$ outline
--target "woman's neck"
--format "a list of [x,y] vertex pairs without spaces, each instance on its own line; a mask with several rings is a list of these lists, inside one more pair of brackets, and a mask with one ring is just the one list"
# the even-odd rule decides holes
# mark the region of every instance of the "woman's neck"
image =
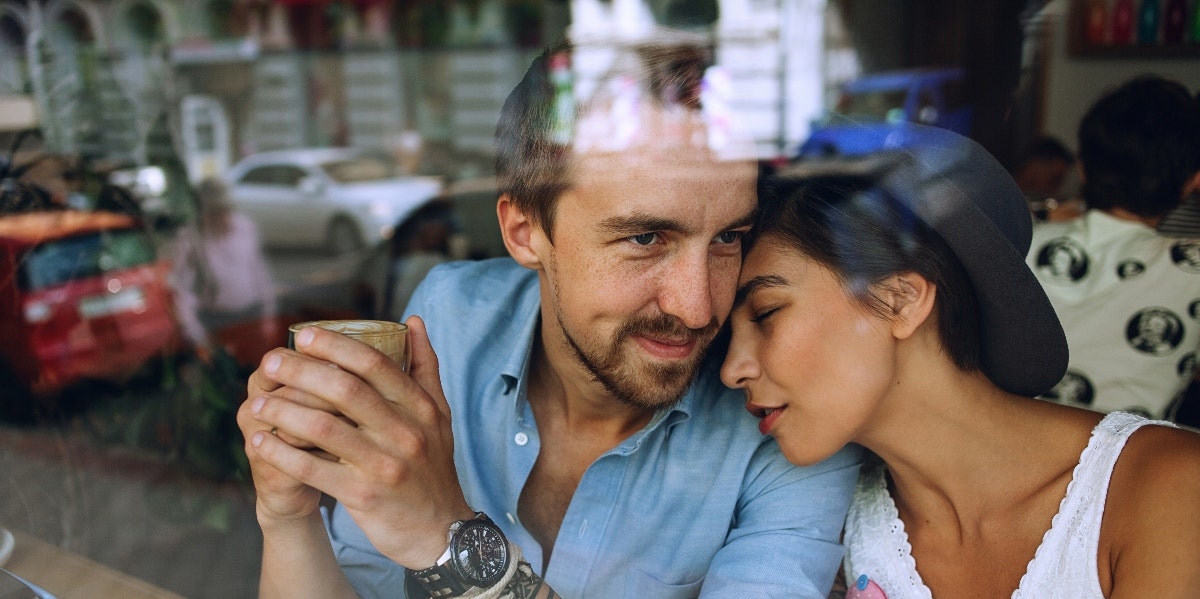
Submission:
[[[1060,466],[1047,464],[1047,444],[1057,434],[1050,418],[1039,418],[1040,412],[1062,409],[1042,401],[1012,395],[996,387],[981,373],[968,374],[955,369],[929,372],[919,378],[919,391],[893,397],[860,442],[888,464],[894,499],[908,520],[970,527],[1008,512],[1027,496],[1058,478]],[[1069,456],[1073,448],[1060,454]]]

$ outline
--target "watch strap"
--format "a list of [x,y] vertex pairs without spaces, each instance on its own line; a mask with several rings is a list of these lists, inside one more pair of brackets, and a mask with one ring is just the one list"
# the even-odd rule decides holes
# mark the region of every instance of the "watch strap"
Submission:
[[479,520],[486,521],[490,526],[495,526],[484,512],[477,512],[472,520],[462,520],[452,523],[447,534],[448,544],[446,550],[438,559],[434,566],[420,570],[408,570],[405,577],[405,590],[408,597],[430,597],[436,599],[458,597],[475,587],[458,576],[452,559],[454,547],[454,536],[465,524]]
[[406,593],[410,598],[421,597],[442,598],[458,597],[466,592],[471,587],[467,587],[454,575],[451,563],[447,562],[417,571],[408,571],[406,578]]

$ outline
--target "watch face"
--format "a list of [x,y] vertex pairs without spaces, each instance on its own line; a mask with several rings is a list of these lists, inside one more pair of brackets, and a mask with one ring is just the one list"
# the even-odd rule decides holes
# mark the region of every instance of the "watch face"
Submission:
[[507,542],[502,532],[492,523],[479,520],[473,520],[465,523],[454,536],[452,554],[456,571],[475,587],[489,587],[500,579],[508,568],[508,551]]

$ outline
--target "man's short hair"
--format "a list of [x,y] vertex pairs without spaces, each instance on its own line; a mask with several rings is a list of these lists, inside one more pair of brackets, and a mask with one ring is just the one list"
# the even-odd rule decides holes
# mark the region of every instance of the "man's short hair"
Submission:
[[[558,198],[573,185],[571,167],[577,143],[575,125],[594,108],[598,110],[612,84],[634,87],[637,93],[632,96],[655,107],[700,111],[700,80],[710,62],[708,48],[694,39],[631,44],[615,48],[616,57],[611,68],[596,82],[597,93],[582,101],[573,90],[571,59],[580,47],[565,41],[548,49],[535,59],[503,105],[496,132],[496,171],[500,193],[509,195],[517,207],[550,237]],[[616,130],[606,133],[616,136]]]
[[1079,156],[1084,172],[1083,196],[1089,207],[1101,209],[1122,208],[1140,216],[1157,217],[1176,207],[1182,200],[1185,183],[1200,169],[1200,104],[1182,84],[1156,76],[1142,76],[1128,82],[1098,100],[1083,117],[1078,132]]

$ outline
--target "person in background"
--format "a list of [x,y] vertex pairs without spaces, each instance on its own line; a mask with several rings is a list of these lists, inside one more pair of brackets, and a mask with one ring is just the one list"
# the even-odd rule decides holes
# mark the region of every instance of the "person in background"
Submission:
[[1083,209],[1082,203],[1067,186],[1076,163],[1075,155],[1058,139],[1048,136],[1042,136],[1033,141],[1026,150],[1021,162],[1012,174],[1026,198],[1035,217],[1039,220],[1066,220],[1080,215]]
[[368,318],[401,322],[404,309],[416,287],[433,267],[451,259],[452,244],[457,228],[453,204],[447,199],[437,199],[420,207],[398,224],[391,238],[378,245],[361,263],[356,278],[355,294],[358,312]]
[[278,333],[275,316],[277,308],[274,281],[262,251],[258,230],[249,218],[235,210],[224,183],[214,177],[200,181],[195,190],[198,206],[196,226],[180,228],[172,244],[173,268],[171,283],[174,290],[177,315],[185,337],[203,360],[208,361],[217,346],[215,334],[223,328],[254,321],[260,322],[259,332],[266,339],[274,339]]
[[746,405],[794,464],[815,464],[848,443],[859,443],[873,453],[863,468],[846,522],[843,571],[850,597],[900,599],[940,597],[1123,598],[1192,596],[1200,581],[1200,435],[1127,413],[1101,414],[1035,399],[1061,378],[1067,363],[1067,341],[1044,290],[1023,260],[1030,241],[1031,222],[1023,195],[1003,167],[975,142],[936,129],[927,145],[882,157],[865,169],[841,165],[827,172],[791,173],[772,184],[748,244],[731,321],[732,337],[721,375],[726,384],[746,391]]
[[[1171,237],[1194,238],[1200,238],[1200,185],[1193,185],[1182,203],[1178,206],[1164,215],[1157,227],[1159,233]],[[1200,104],[1200,89],[1195,94],[1196,103]],[[1194,421],[1200,424],[1200,419]],[[1200,389],[1196,392],[1200,396]],[[1200,397],[1196,400],[1200,404]]]
[[[721,108],[694,74],[708,65],[707,51],[695,43],[654,42],[611,48],[566,46],[549,51],[534,62],[504,105],[497,131],[498,219],[511,258],[441,265],[431,270],[408,304],[413,366],[407,375],[376,351],[327,331],[307,328],[296,334],[297,351],[274,350],[251,377],[240,419],[254,480],[264,538],[261,597],[477,597],[802,598],[825,598],[842,554],[840,530],[861,459],[853,446],[804,468],[792,467],[718,379],[719,351],[711,351],[729,311],[742,258],[740,241],[755,212],[757,173],[752,144],[712,114]],[[571,62],[597,50],[614,61],[588,94],[576,87]],[[322,491],[338,500],[328,523],[317,510]]]
[[[1200,343],[1200,321],[1189,313],[1200,292],[1200,240],[1168,237],[1155,230],[1165,215],[1180,205],[1183,199],[1200,187],[1200,104],[1181,84],[1150,75],[1131,80],[1098,99],[1080,122],[1078,147],[1087,212],[1076,221],[1036,223],[1028,263],[1042,283],[1061,320],[1071,349],[1069,393],[1056,387],[1045,394],[1045,398],[1105,412],[1122,409],[1161,419],[1171,417],[1173,404],[1192,379]],[[1085,395],[1074,392],[1080,388],[1090,389]]]

